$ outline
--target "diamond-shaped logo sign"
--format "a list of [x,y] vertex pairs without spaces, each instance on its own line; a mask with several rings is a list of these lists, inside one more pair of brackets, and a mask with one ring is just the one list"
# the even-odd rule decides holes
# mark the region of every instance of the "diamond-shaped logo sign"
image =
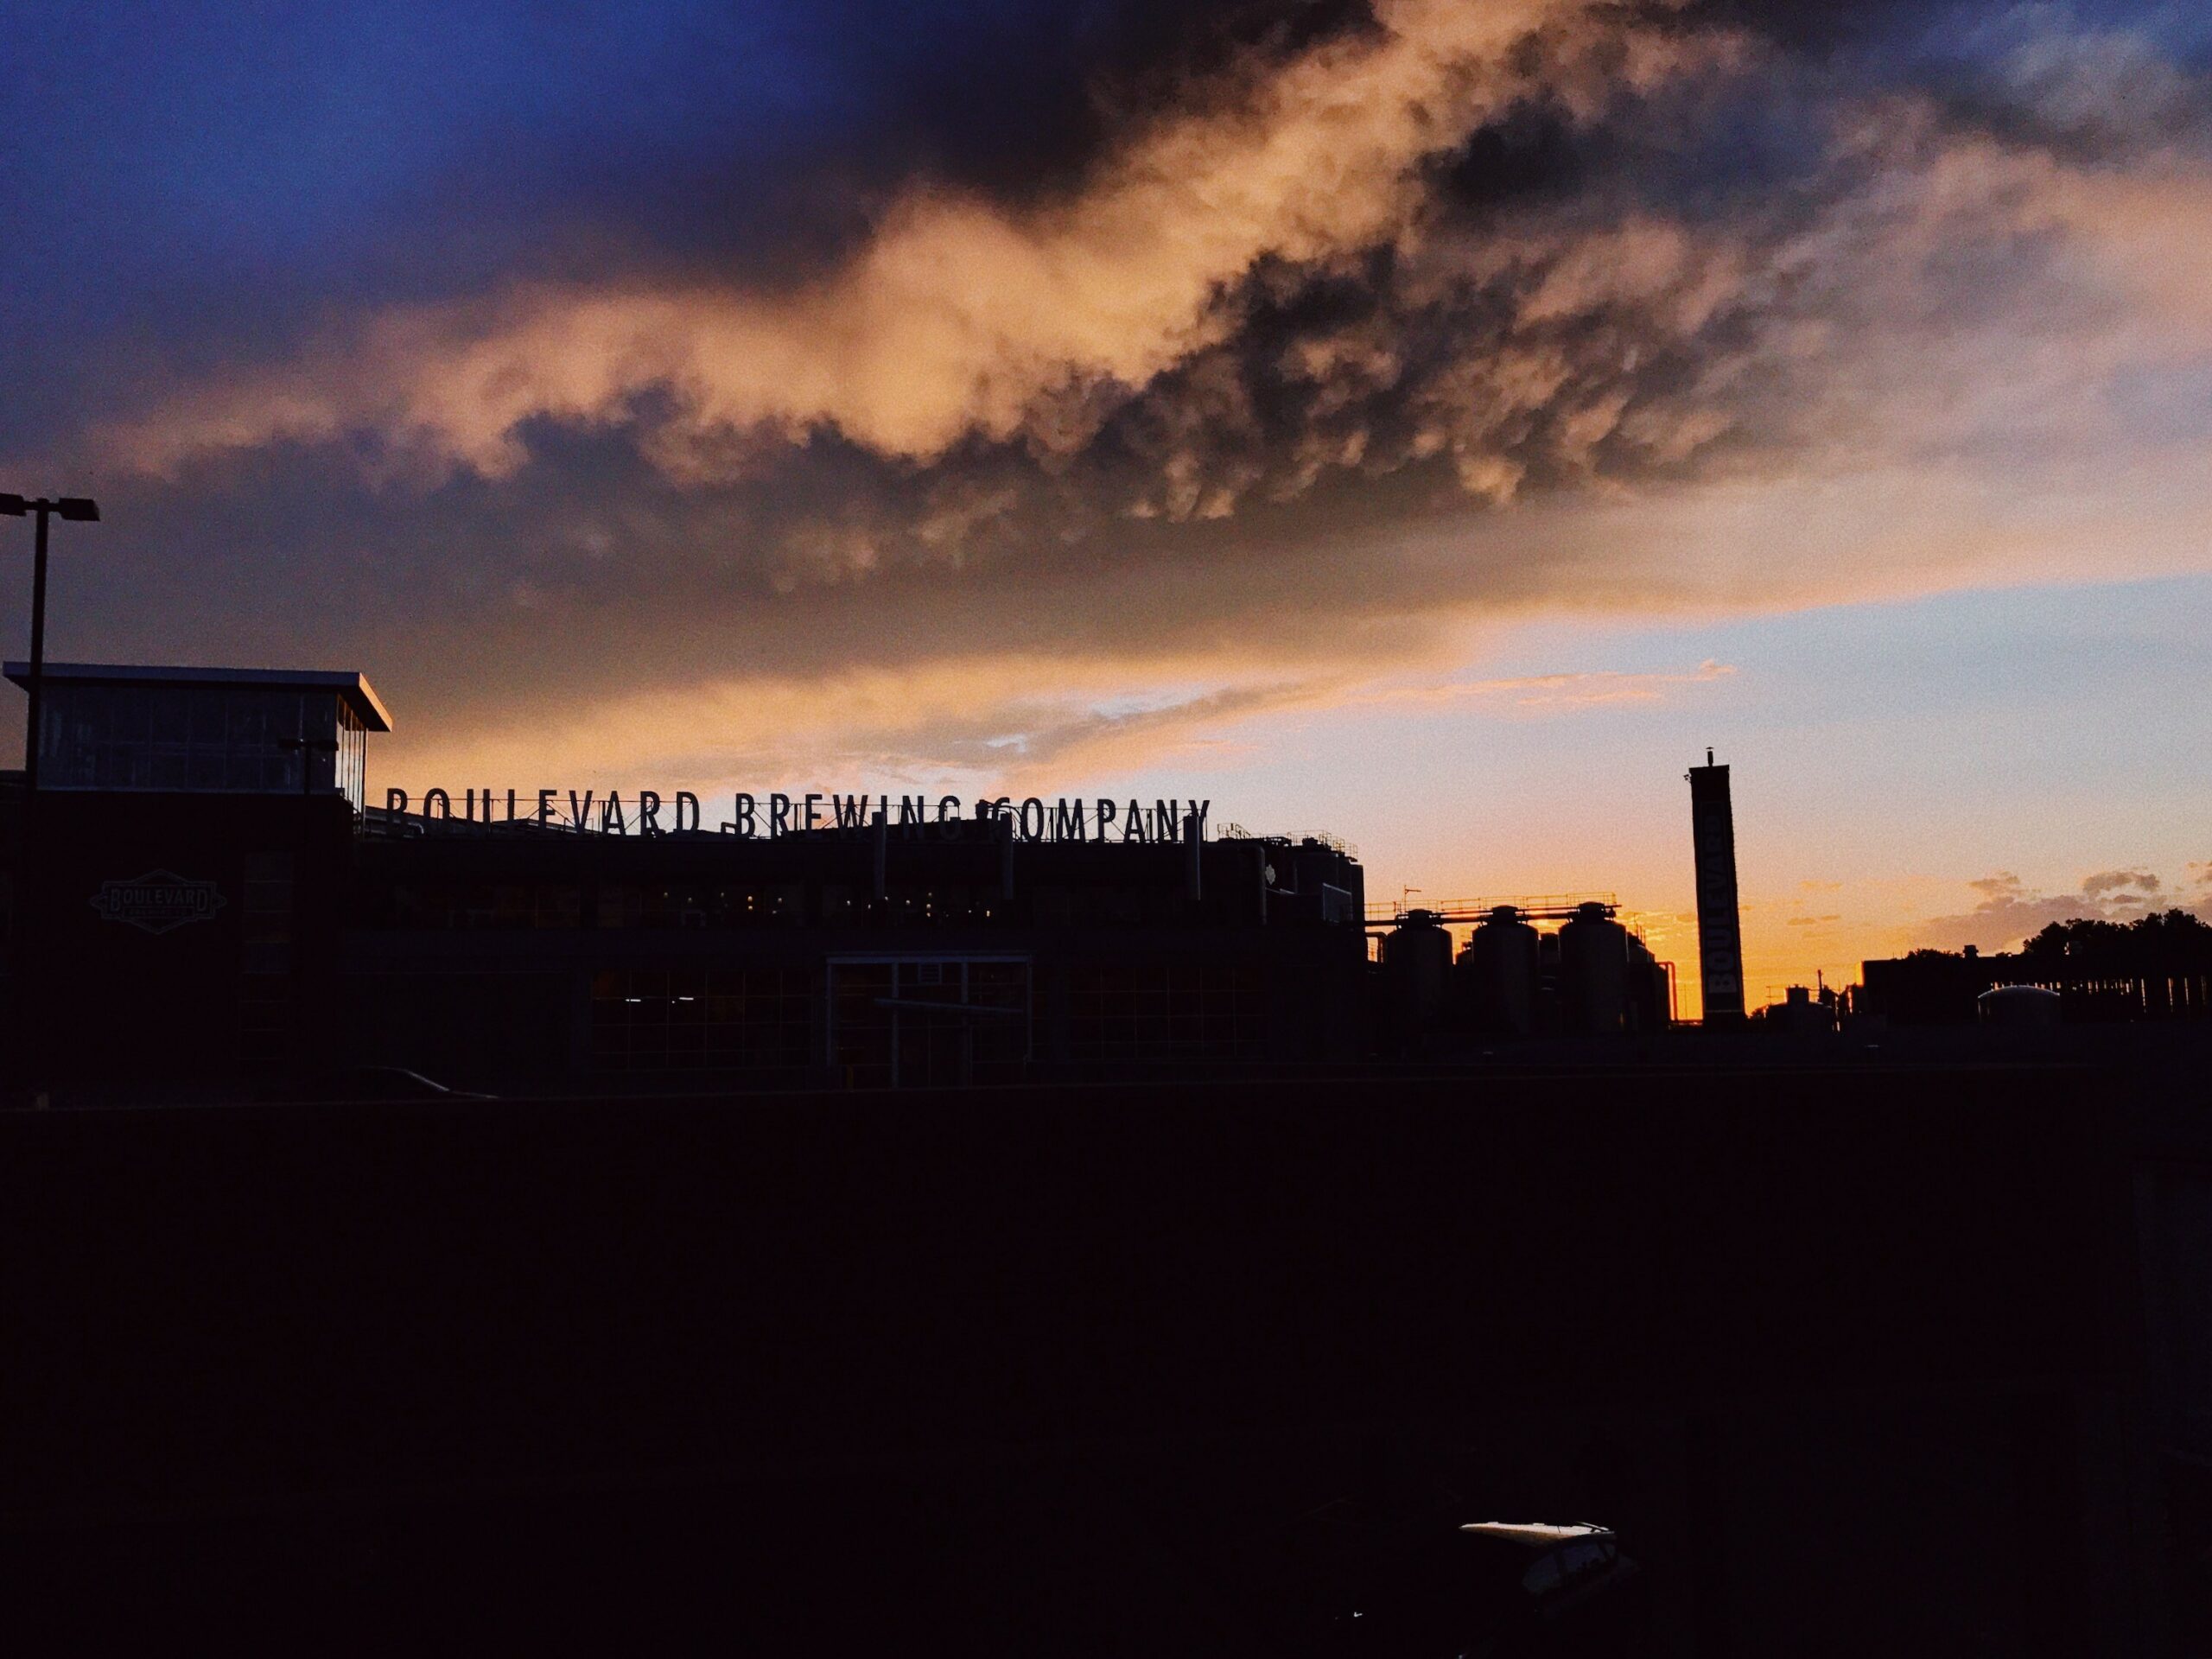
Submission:
[[155,870],[130,880],[107,880],[89,902],[105,921],[123,923],[156,935],[189,924],[210,919],[226,903],[215,881],[188,879],[167,870]]

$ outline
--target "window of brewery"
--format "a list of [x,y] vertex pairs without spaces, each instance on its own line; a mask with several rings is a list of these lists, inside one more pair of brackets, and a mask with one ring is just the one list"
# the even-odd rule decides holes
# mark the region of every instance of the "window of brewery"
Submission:
[[895,963],[837,963],[830,968],[831,1063],[842,1070],[847,1082],[862,1087],[886,1087],[893,1081],[898,1024],[897,1011],[887,1005],[896,988]]
[[592,988],[592,1048],[594,1065],[606,1070],[725,1071],[804,1067],[814,1058],[810,1039],[809,975],[801,969],[777,965],[729,967],[677,964],[604,969],[594,976]]
[[1030,965],[1025,961],[974,961],[964,964],[967,1006],[990,1013],[969,1016],[973,1038],[972,1065],[976,1081],[985,1082],[1015,1077],[1030,1053]]
[[1259,975],[1248,963],[1141,961],[1083,963],[1071,974],[1069,1010],[1070,1057],[1086,1059],[1240,1057],[1259,1052],[1264,1045],[1266,1009]]
[[830,1060],[854,1086],[942,1086],[1011,1079],[1020,1075],[1031,1053],[1030,963],[1025,958],[845,959],[830,963]]
[[791,925],[804,915],[804,889],[798,882],[735,884],[651,882],[644,884],[607,883],[599,888],[594,913],[599,928],[737,928]]
[[59,790],[258,793],[300,793],[303,763],[310,767],[309,786],[314,792],[341,792],[359,809],[365,787],[365,731],[356,711],[335,696],[274,689],[78,684],[48,684],[41,721],[41,785]]

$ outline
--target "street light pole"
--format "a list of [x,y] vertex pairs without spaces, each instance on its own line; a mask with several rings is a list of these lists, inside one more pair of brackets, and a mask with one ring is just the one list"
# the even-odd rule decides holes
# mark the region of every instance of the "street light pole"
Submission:
[[31,643],[28,692],[25,783],[27,805],[38,789],[39,761],[49,521],[56,514],[67,522],[99,522],[98,505],[89,498],[29,499],[18,494],[0,494],[0,516],[35,516],[35,561]]
[[[28,897],[34,890],[31,868],[35,849],[33,818],[38,792],[49,522],[54,515],[73,522],[99,522],[97,502],[88,498],[27,498],[19,494],[0,493],[0,516],[35,516],[35,563],[23,795],[11,918],[10,959],[11,999],[17,1024],[16,1050],[25,1058],[32,1088],[42,1090],[43,1082],[37,1062],[30,1058],[41,1035],[39,1020],[30,1015],[27,994],[32,974]],[[35,1097],[43,1104],[42,1091]]]
[[26,802],[35,796],[39,780],[40,734],[44,649],[44,625],[50,512],[44,502],[40,502],[35,517],[33,603],[28,696],[25,783]]

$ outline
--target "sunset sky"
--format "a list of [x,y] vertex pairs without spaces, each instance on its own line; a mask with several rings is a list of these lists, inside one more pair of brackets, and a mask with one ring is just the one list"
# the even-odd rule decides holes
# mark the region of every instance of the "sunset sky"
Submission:
[[[1215,820],[1355,842],[1376,898],[1612,890],[1695,994],[1687,769],[1710,747],[1733,766],[1751,998],[1920,944],[2005,946],[2052,918],[2212,905],[2212,17],[2202,5],[1533,0],[652,3],[17,4],[1,71],[1,489],[98,495],[106,522],[57,527],[48,651],[56,658],[363,669],[397,717],[369,759],[372,796],[387,785],[873,789],[1211,798]],[[0,528],[0,639],[27,639],[29,532]]]

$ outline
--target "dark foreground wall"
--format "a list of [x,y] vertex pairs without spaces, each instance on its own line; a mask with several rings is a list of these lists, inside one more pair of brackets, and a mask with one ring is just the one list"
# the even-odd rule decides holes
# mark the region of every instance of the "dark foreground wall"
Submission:
[[[1669,1650],[1844,1652],[1859,1640],[1944,1639],[1957,1651],[2084,1651],[2087,1634],[2140,1614],[2126,1440],[2137,1383],[2125,1138],[2105,1080],[2090,1070],[1516,1074],[1135,1090],[13,1115],[0,1122],[1,1489],[10,1547],[57,1585],[88,1559],[226,1561],[331,1516],[385,1516],[345,1559],[499,1559],[500,1539],[608,1574],[673,1548],[652,1530],[760,1503],[820,1522],[823,1487],[955,1511],[994,1475],[1161,1515],[1351,1476],[1452,1477],[1475,1508],[1610,1503],[1643,1522]],[[571,1514],[560,1543],[531,1531]]]

